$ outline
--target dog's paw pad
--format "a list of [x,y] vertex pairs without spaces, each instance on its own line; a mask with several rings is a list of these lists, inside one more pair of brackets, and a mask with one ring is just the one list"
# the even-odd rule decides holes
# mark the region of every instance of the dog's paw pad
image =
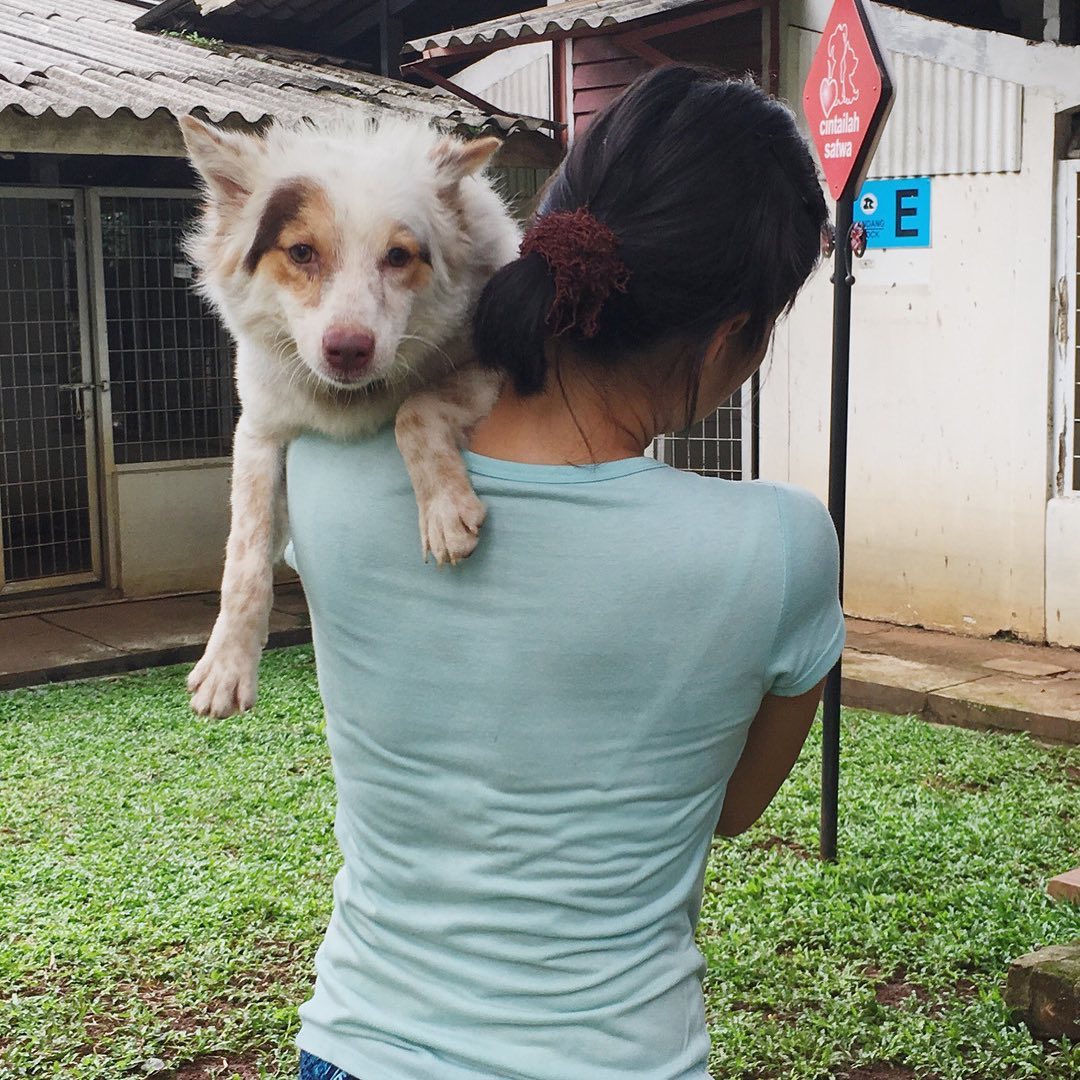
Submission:
[[471,490],[457,495],[441,495],[432,500],[424,509],[421,519],[422,542],[425,553],[430,552],[438,565],[449,563],[454,564],[468,558],[476,548],[480,531],[486,516],[486,508]]

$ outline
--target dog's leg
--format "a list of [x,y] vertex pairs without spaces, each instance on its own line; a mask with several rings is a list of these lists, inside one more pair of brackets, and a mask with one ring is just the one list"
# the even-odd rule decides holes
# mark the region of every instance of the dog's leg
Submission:
[[471,485],[461,452],[471,428],[490,412],[498,396],[503,376],[471,366],[452,373],[440,382],[407,398],[397,413],[395,428],[397,442],[417,497],[423,557],[431,553],[439,564],[455,563],[469,556],[475,549],[486,512]]
[[231,493],[231,519],[221,591],[221,608],[204,654],[189,676],[187,684],[193,710],[200,714],[224,717],[252,708],[256,699],[259,658],[268,634],[269,615],[273,598],[273,562],[284,531],[283,443],[252,432],[242,416],[235,433]]

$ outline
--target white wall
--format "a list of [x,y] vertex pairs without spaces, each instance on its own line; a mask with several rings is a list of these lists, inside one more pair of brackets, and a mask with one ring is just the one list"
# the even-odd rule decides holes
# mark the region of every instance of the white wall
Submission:
[[219,586],[228,527],[230,466],[226,462],[193,467],[127,468],[114,473],[116,563],[119,579],[117,583],[125,596],[134,597],[181,591],[215,589]]
[[[1057,104],[1051,95],[1027,88],[1024,100],[1020,172],[938,176],[932,179],[932,248],[908,257],[899,252],[878,253],[873,271],[856,269],[852,333],[846,608],[855,615],[987,635],[1006,628],[1037,641],[1045,638],[1045,517],[1048,488],[1048,386],[1050,366],[1054,188],[1053,134]],[[761,475],[807,485],[825,498],[827,484],[829,367],[831,348],[831,288],[826,267],[806,290],[778,335],[762,390]],[[802,89],[785,85],[784,94],[794,100]]]

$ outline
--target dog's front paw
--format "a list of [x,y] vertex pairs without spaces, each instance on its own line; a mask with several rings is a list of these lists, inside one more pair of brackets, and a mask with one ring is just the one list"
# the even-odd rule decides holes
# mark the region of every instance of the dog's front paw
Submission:
[[191,696],[191,708],[200,715],[224,718],[246,711],[255,705],[257,694],[258,664],[261,650],[235,645],[216,647],[212,643],[187,678],[187,688]]
[[455,564],[471,555],[477,546],[480,529],[486,517],[486,508],[470,488],[458,493],[441,492],[422,507],[420,519],[423,553],[426,562],[429,552],[439,565],[449,562]]

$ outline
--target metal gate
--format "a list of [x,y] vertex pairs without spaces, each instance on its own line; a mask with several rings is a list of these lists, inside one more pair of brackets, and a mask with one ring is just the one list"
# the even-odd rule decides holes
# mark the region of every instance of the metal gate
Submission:
[[238,408],[232,376],[232,349],[226,330],[192,289],[193,270],[182,249],[182,239],[197,205],[195,192],[173,189],[108,188],[89,191],[99,355],[108,358],[110,391],[103,405],[106,413],[104,457],[110,469],[169,463],[178,467],[190,462],[229,457]]
[[226,331],[191,289],[191,273],[180,244],[196,203],[188,190],[0,188],[0,595],[102,581],[107,561],[109,582],[119,581],[117,474],[131,470],[189,468],[228,458],[238,408],[231,375],[231,349]]
[[101,538],[95,446],[94,383],[89,335],[82,198],[76,190],[4,189],[0,193],[0,526],[0,589],[2,593],[96,581],[101,575]]

